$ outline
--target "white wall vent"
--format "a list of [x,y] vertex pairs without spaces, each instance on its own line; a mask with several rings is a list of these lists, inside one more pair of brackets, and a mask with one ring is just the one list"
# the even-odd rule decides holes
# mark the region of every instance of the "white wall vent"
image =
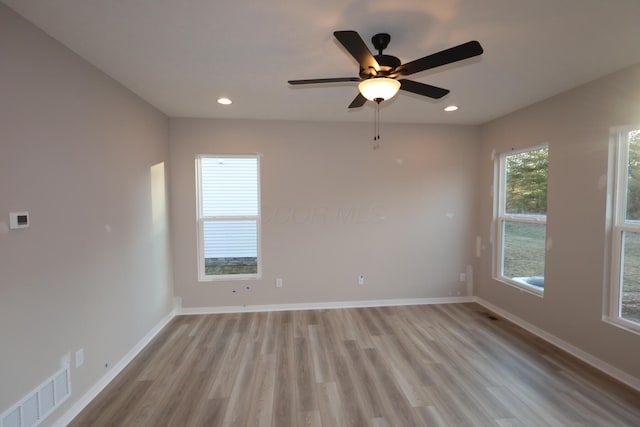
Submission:
[[17,403],[4,412],[0,417],[0,427],[34,427],[38,425],[59,406],[70,397],[71,393],[70,372],[70,366],[65,366]]

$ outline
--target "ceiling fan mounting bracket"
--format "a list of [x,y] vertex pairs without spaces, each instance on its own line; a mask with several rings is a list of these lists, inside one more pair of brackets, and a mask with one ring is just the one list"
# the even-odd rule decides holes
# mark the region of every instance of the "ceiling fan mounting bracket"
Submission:
[[382,51],[387,48],[388,45],[390,41],[390,35],[386,33],[378,33],[373,36],[371,40],[374,47],[379,53],[379,55],[382,55]]

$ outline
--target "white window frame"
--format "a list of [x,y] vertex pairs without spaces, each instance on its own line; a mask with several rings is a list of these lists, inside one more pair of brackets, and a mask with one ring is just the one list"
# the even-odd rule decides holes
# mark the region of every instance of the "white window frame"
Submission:
[[[495,238],[493,272],[493,278],[500,282],[520,289],[538,296],[543,296],[544,289],[522,282],[517,281],[503,275],[504,225],[506,221],[536,224],[544,224],[546,229],[546,222],[547,215],[535,215],[509,214],[505,213],[506,201],[506,159],[510,156],[532,151],[548,148],[547,143],[520,149],[513,149],[509,151],[501,153],[496,161],[495,188],[494,194],[495,206]],[[546,237],[545,239],[545,270],[546,268]]]
[[[260,167],[260,154],[226,154],[222,155],[208,154],[196,155],[195,165],[196,179],[196,195],[197,205],[196,209],[197,229],[197,258],[198,281],[201,282],[220,281],[239,280],[257,280],[262,277],[261,258],[261,190]],[[256,159],[257,163],[257,199],[258,215],[227,216],[203,216],[202,212],[201,161],[204,158],[249,158]],[[235,220],[255,220],[257,229],[257,273],[248,274],[206,275],[205,264],[204,233],[204,224],[208,221],[232,221]]]
[[628,182],[628,132],[640,129],[640,124],[633,126],[626,126],[613,129],[612,134],[612,141],[614,145],[613,156],[613,167],[614,175],[612,208],[611,245],[611,256],[609,288],[609,311],[606,320],[631,331],[640,333],[640,324],[621,317],[621,300],[623,273],[623,232],[629,232],[640,233],[640,221],[626,221]]

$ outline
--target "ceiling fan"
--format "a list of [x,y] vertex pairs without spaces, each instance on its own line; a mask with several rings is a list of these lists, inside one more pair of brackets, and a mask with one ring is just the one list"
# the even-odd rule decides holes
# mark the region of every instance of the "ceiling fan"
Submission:
[[396,57],[383,54],[390,41],[390,35],[385,33],[376,34],[372,38],[372,43],[378,54],[374,56],[356,31],[335,31],[334,36],[358,62],[360,67],[359,77],[345,77],[297,80],[289,80],[288,84],[295,85],[347,82],[359,82],[359,93],[351,103],[348,108],[357,108],[363,106],[368,99],[379,103],[392,97],[401,90],[436,99],[441,98],[450,92],[446,89],[403,78],[402,77],[483,54],[483,49],[478,41],[471,41],[415,60],[404,64]]

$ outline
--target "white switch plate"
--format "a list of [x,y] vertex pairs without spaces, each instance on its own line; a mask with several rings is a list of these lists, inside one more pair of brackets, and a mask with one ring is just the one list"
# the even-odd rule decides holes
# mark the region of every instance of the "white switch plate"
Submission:
[[358,277],[358,284],[360,285],[364,285],[365,278],[364,274],[360,274]]
[[276,281],[276,288],[282,288],[283,286],[283,279],[281,278],[277,278]]

